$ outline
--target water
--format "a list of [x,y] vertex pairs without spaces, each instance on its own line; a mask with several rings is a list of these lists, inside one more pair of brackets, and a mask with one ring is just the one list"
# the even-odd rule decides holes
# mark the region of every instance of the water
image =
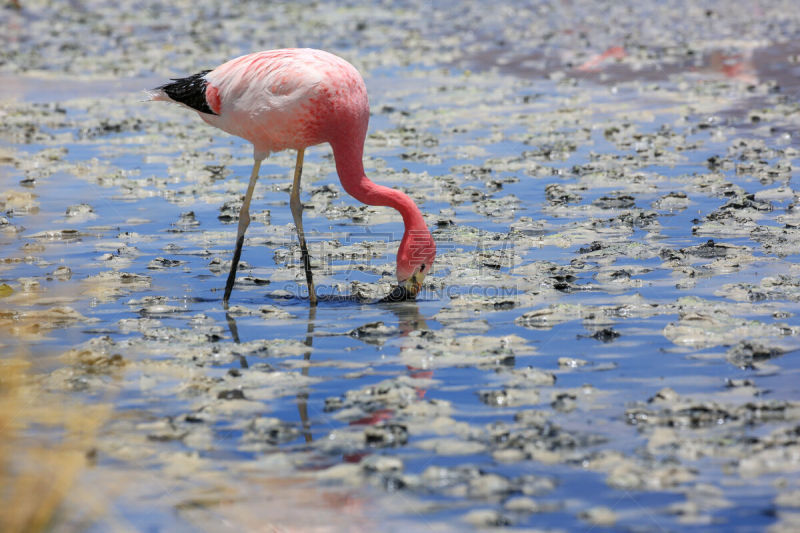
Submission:
[[[574,44],[562,33],[552,43],[507,39],[526,26],[503,7],[481,24],[468,4],[462,20],[482,25],[473,32],[431,29],[431,21],[410,16],[419,5],[382,13],[367,4],[352,7],[345,20],[363,21],[363,42],[355,43],[336,8],[316,5],[301,25],[331,29],[309,44],[339,51],[365,72],[372,110],[365,165],[376,182],[404,189],[418,201],[438,242],[437,267],[417,302],[375,304],[392,282],[401,219],[389,209],[366,209],[342,192],[327,146],[308,150],[301,198],[321,304],[310,309],[288,199],[294,154],[273,154],[262,167],[231,311],[220,304],[237,225],[220,208],[243,195],[252,162],[248,143],[215,131],[181,108],[141,102],[139,90],[234,55],[245,45],[214,26],[194,38],[208,47],[202,65],[187,49],[154,46],[145,37],[152,12],[133,14],[125,42],[136,42],[151,66],[135,66],[125,48],[101,47],[96,65],[83,65],[85,75],[99,75],[112,59],[128,70],[123,79],[79,79],[59,59],[40,66],[54,81],[6,66],[3,107],[0,242],[0,325],[3,359],[29,361],[27,388],[67,406],[109,406],[97,430],[77,439],[66,422],[43,422],[35,416],[13,436],[20,450],[53,442],[53,430],[87,457],[50,522],[53,528],[207,529],[275,526],[303,530],[459,530],[472,527],[638,530],[791,528],[797,490],[798,359],[797,140],[797,105],[790,74],[778,81],[790,92],[773,91],[776,70],[757,61],[764,53],[791,67],[792,48],[765,34],[757,17],[738,42],[725,41],[728,25],[745,24],[737,13],[722,13],[718,48],[701,39],[692,17],[684,30],[697,61],[676,48],[653,46],[662,56],[635,55],[588,70],[575,69],[609,46]],[[569,19],[595,40],[607,39],[599,28],[580,26],[597,15],[591,5],[573,12],[552,11],[547,19],[557,26]],[[237,11],[219,15],[231,28],[248,28],[250,18]],[[14,23],[28,16],[48,8],[35,5],[2,15]],[[275,43],[293,44],[293,33],[269,26]],[[93,23],[120,22],[98,2]],[[295,16],[292,6],[272,6],[271,17]],[[506,45],[477,38],[495,31],[506,34]],[[13,53],[18,62],[32,52],[21,43]],[[80,500],[88,492],[102,492],[90,507]],[[523,12],[549,9],[533,2]]]

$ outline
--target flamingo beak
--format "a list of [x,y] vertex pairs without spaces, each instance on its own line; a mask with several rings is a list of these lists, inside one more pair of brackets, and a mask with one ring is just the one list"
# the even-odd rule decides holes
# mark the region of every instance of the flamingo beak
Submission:
[[417,294],[420,292],[425,275],[421,272],[417,271],[404,283],[404,287],[412,297],[412,298],[416,298]]
[[380,300],[382,302],[398,302],[411,300],[415,300],[421,289],[423,280],[425,276],[422,272],[415,272],[411,277],[393,288],[389,295]]

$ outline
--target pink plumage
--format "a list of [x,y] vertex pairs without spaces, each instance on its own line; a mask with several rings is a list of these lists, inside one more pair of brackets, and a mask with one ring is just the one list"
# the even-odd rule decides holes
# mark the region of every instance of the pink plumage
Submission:
[[317,302],[302,224],[302,205],[298,199],[303,153],[307,147],[327,142],[332,147],[338,175],[346,191],[356,199],[368,204],[394,207],[402,214],[405,230],[397,255],[397,278],[411,297],[415,297],[425,276],[430,270],[436,254],[435,244],[416,204],[405,193],[373,183],[365,176],[362,159],[369,114],[367,91],[362,77],[352,65],[343,59],[324,51],[309,49],[285,49],[254,53],[231,60],[213,70],[176,80],[150,92],[151,99],[178,102],[196,110],[202,119],[211,125],[253,143],[255,164],[241,213],[234,260],[223,300],[226,305],[232,288],[244,234],[249,222],[249,204],[261,162],[269,153],[289,149],[297,150],[298,156],[290,204],[300,240],[311,302]]
[[211,125],[250,141],[258,152],[268,153],[288,149],[300,149],[329,141],[332,136],[343,134],[354,136],[365,134],[368,117],[368,101],[364,83],[356,69],[344,60],[325,51],[305,50],[277,50],[255,53],[234,59],[206,74],[205,79],[218,93],[220,107],[217,115],[200,114],[202,118]]

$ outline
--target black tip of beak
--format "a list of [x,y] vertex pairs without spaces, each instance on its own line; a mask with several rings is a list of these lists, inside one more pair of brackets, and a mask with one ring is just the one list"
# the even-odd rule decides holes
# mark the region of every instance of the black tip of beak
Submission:
[[396,302],[414,300],[416,299],[416,296],[410,291],[403,286],[395,286],[392,290],[387,296],[380,300],[380,302]]

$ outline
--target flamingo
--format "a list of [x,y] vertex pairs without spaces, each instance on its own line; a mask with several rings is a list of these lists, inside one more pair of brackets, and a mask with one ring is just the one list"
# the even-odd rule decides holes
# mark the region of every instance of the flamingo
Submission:
[[250,222],[249,207],[262,161],[271,153],[291,148],[297,152],[293,183],[290,195],[290,206],[299,240],[311,306],[316,305],[317,300],[303,226],[300,184],[305,148],[327,142],[331,146],[339,179],[348,194],[365,204],[392,207],[402,215],[404,232],[396,257],[396,274],[399,285],[392,290],[390,299],[414,299],[420,290],[424,278],[430,271],[436,255],[435,243],[415,202],[403,192],[374,183],[366,177],[363,165],[363,151],[369,117],[369,106],[365,83],[356,68],[343,59],[325,51],[310,49],[279,49],[243,55],[219,66],[184,78],[179,78],[148,92],[149,100],[175,102],[196,111],[202,120],[209,124],[252,143],[254,163],[239,218],[235,248],[223,298],[223,306],[227,308],[241,254],[245,232]]

